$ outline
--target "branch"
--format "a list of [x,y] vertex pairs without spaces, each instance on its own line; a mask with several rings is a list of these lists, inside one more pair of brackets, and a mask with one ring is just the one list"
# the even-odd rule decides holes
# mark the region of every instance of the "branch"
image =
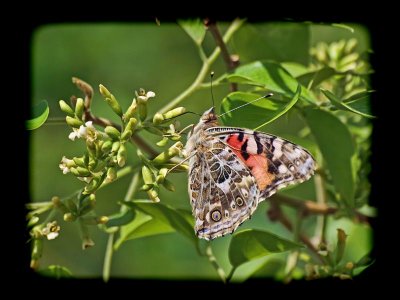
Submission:
[[[202,83],[207,75],[209,74],[211,66],[215,61],[219,55],[221,51],[220,47],[217,47],[212,53],[209,57],[203,60],[203,64],[196,78],[192,84],[188,88],[162,108],[158,111],[161,113],[164,113],[170,110],[192,94],[195,91],[200,88]],[[245,21],[240,19],[235,19],[227,30],[223,38],[224,43],[228,42],[233,35],[241,26]]]
[[[226,44],[223,39],[215,21],[207,18],[204,21],[205,26],[208,28],[212,35],[218,47],[220,48],[222,56],[227,68],[228,72],[231,73],[233,72],[235,68],[239,65],[239,56],[237,55],[230,55],[227,48]],[[237,91],[238,88],[236,83],[231,83],[230,86],[231,91]]]
[[[270,199],[277,202],[303,211],[303,215],[306,216],[310,214],[314,214],[331,215],[336,213],[340,208],[328,206],[326,203],[318,203],[314,201],[308,200],[301,200],[289,197],[280,194],[276,194]],[[354,211],[354,214],[357,220],[362,223],[368,223],[368,216],[365,215],[357,211]]]
[[[72,82],[84,93],[85,97],[84,104],[85,102],[84,109],[84,121],[92,121],[93,123],[103,127],[112,126],[116,128],[121,131],[121,126],[107,119],[98,117],[92,114],[91,109],[91,104],[93,96],[93,88],[87,83],[79,78],[73,77]],[[154,157],[159,154],[143,139],[135,133],[131,136],[131,141],[136,144],[139,148],[148,154]],[[70,101],[75,102],[76,101],[76,97],[72,96]]]
[[[270,220],[274,222],[279,221],[285,228],[291,232],[293,232],[293,225],[283,212],[278,201],[277,202],[276,197],[270,199],[271,206],[269,210],[268,209],[267,214]],[[321,263],[325,264],[325,260],[318,252],[318,251],[309,239],[308,237],[303,234],[299,233],[298,236],[299,238],[307,247]]]

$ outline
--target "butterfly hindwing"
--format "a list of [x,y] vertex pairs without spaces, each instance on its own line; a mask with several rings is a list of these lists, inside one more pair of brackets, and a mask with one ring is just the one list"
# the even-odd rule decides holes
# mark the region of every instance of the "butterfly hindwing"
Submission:
[[254,177],[246,166],[237,156],[234,152],[217,138],[211,138],[202,144],[202,151],[197,152],[189,161],[189,190],[193,212],[196,220],[195,227],[195,231],[200,238],[204,238],[208,240],[231,233],[242,223],[249,218],[256,208],[260,194],[256,181]]
[[270,196],[280,189],[289,185],[299,183],[309,179],[315,171],[315,161],[309,152],[300,146],[273,135],[241,128],[221,127],[213,127],[206,130],[208,133],[216,137],[234,152],[247,167],[255,178],[261,193],[261,197],[260,201]]

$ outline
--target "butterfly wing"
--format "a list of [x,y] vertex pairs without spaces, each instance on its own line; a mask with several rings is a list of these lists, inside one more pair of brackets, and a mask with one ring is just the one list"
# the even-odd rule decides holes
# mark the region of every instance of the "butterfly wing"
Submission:
[[316,166],[315,161],[311,154],[305,149],[282,138],[264,133],[241,128],[223,127],[215,127],[207,129],[207,133],[217,138],[224,144],[230,148],[236,155],[247,167],[255,179],[260,192],[259,202],[274,194],[276,191],[289,185],[300,183],[309,179],[314,173]]
[[230,147],[228,147],[217,138],[211,138],[202,144],[202,149],[195,154],[189,161],[189,191],[193,213],[196,221],[195,226],[196,234],[201,238],[208,240],[234,232],[237,227],[251,216],[258,204],[258,200],[260,196],[260,191],[257,186],[256,180],[248,168],[239,158]]

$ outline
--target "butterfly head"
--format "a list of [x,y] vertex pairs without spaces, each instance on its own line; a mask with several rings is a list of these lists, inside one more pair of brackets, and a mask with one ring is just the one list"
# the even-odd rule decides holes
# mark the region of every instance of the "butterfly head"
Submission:
[[202,121],[200,122],[207,123],[216,122],[218,117],[217,116],[215,113],[214,107],[213,107],[208,110],[204,112],[200,120]]

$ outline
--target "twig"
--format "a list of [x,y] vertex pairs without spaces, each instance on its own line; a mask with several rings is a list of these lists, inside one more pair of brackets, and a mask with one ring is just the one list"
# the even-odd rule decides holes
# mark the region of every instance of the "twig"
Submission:
[[[293,227],[291,222],[290,221],[282,211],[282,210],[279,203],[276,199],[276,197],[270,199],[271,206],[267,213],[268,216],[271,221],[278,221],[288,230],[292,232],[293,231]],[[307,247],[321,263],[325,263],[325,261],[323,257],[319,254],[317,249],[315,247],[311,242],[308,237],[303,234],[299,234],[299,238]]]
[[[314,244],[318,245],[322,244],[326,245],[326,240],[325,236],[327,221],[327,217],[326,213],[321,215],[317,216],[317,221],[315,229],[315,238],[317,239]],[[326,192],[325,188],[324,179],[320,174],[315,174],[314,178],[317,203],[321,205],[326,205],[327,201],[326,196]]]
[[[328,206],[326,203],[318,203],[314,201],[308,200],[301,200],[289,197],[280,194],[276,194],[270,199],[285,205],[298,209],[302,210],[304,215],[306,216],[309,214],[314,214],[331,215],[336,213],[340,208]],[[368,223],[368,216],[354,210],[354,215],[360,223]]]
[[210,242],[207,246],[206,251],[207,252],[205,252],[211,264],[217,272],[223,282],[226,283],[227,281],[227,277],[223,269],[219,265],[212,251],[211,245]]
[[[204,25],[208,28],[212,35],[217,45],[221,50],[221,53],[224,61],[227,67],[228,72],[231,73],[239,64],[239,56],[237,55],[230,55],[227,48],[226,44],[223,39],[215,21],[208,18],[204,20]],[[238,88],[236,83],[231,83],[230,86],[231,91],[237,91]]]
[[104,260],[103,269],[103,281],[107,283],[110,277],[111,266],[113,253],[113,249],[114,237],[115,233],[113,233],[115,232],[109,233],[106,249]]
[[[219,55],[221,51],[220,47],[216,47],[215,49],[209,57],[203,60],[203,64],[196,78],[192,84],[184,91],[174,99],[169,102],[169,103],[159,110],[159,112],[164,113],[169,110],[173,108],[189,96],[195,91],[199,89],[206,76],[209,74],[211,66],[215,61]],[[228,42],[232,36],[241,26],[245,21],[240,19],[235,19],[227,30],[223,38],[224,43]]]
[[[121,126],[107,119],[103,118],[97,117],[91,113],[91,105],[93,94],[93,88],[87,83],[79,78],[73,77],[72,80],[75,85],[84,93],[85,97],[84,104],[85,102],[84,109],[84,121],[92,121],[93,123],[103,127],[112,126],[121,131]],[[131,137],[132,142],[138,146],[142,150],[153,157],[159,154],[143,139],[135,133]],[[73,101],[77,98],[75,96],[71,96],[71,101]]]

